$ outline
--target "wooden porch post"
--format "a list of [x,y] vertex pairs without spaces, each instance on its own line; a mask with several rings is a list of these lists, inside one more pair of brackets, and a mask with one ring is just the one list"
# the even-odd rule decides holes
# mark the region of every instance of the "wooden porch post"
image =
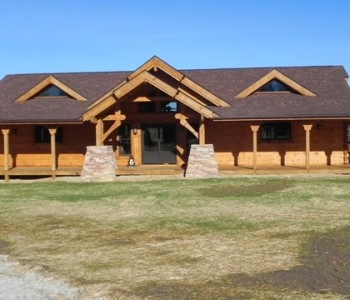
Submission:
[[250,127],[253,133],[253,167],[254,173],[256,173],[257,167],[257,133],[259,129],[260,125],[251,125]]
[[201,118],[199,130],[199,143],[200,145],[204,145],[205,143],[205,128],[204,117],[205,116],[201,115]]
[[9,169],[9,137],[10,129],[3,129],[1,130],[4,138],[4,164],[5,178],[5,182],[9,182],[9,176],[6,171],[10,170]]
[[51,152],[51,164],[52,176],[53,180],[55,177],[55,175],[54,170],[55,172],[57,168],[56,161],[56,138],[57,128],[48,128],[50,134]]
[[96,125],[96,146],[103,146],[103,142],[104,126],[103,121],[100,119],[98,119]]
[[309,170],[310,168],[310,132],[312,128],[313,125],[303,125],[304,129],[306,133],[306,143],[305,156],[305,160],[306,170]]

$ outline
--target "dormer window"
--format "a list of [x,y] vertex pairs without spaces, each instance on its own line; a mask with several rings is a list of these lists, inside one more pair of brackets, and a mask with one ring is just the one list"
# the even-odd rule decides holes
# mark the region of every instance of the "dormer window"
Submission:
[[247,97],[255,93],[291,93],[306,96],[317,96],[313,92],[304,87],[300,84],[292,79],[288,77],[279,71],[275,69],[270,72],[249,86],[237,95],[236,98],[242,99]]
[[65,92],[54,85],[49,85],[49,86],[45,88],[45,89],[38,93],[36,97],[70,97]]
[[59,97],[66,97],[74,100],[81,101],[86,101],[87,99],[59,80],[52,76],[49,76],[43,80],[26,92],[16,99],[15,101],[20,103],[25,102],[29,100],[42,97],[42,98]]
[[260,88],[257,92],[285,92],[296,93],[296,91],[290,88],[290,87],[278,80],[274,79],[275,80],[272,80]]

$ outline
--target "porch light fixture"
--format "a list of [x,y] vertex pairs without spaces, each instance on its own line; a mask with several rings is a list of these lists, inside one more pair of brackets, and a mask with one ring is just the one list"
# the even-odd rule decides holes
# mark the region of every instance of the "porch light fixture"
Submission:
[[319,132],[320,131],[324,128],[323,127],[321,124],[317,124],[316,128]]
[[132,131],[135,136],[137,133],[137,128],[133,128]]

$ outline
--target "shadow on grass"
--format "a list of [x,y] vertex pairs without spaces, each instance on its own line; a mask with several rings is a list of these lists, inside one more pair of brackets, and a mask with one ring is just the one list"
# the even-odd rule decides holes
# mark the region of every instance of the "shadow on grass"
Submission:
[[260,197],[264,194],[270,194],[278,192],[295,186],[295,183],[292,181],[273,181],[269,182],[256,184],[238,185],[216,185],[198,189],[202,196],[218,198],[224,197],[228,197],[237,195],[241,197],[252,197],[256,196]]
[[238,274],[228,275],[217,280],[193,285],[179,282],[151,282],[135,288],[135,292],[138,296],[156,299],[258,299],[261,292],[278,295],[280,292],[284,295],[299,293],[334,294],[350,295],[350,226],[341,229],[328,232],[324,234],[311,237],[307,243],[305,243],[300,259],[302,264],[289,270],[282,270],[251,276],[244,274]]

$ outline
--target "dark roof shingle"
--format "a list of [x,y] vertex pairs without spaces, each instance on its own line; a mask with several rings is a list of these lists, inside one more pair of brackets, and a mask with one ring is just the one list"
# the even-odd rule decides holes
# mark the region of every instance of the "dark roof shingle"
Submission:
[[[345,80],[347,74],[342,66],[329,66],[327,67],[292,67],[270,68],[224,69],[200,70],[180,70],[183,74],[231,105],[231,107],[209,107],[219,115],[218,119],[231,119],[235,120],[254,119],[312,118],[320,117],[325,118],[335,118],[339,117],[350,118],[350,89]],[[115,87],[124,80],[131,72],[94,72],[88,73],[27,74],[21,75],[9,75],[0,81],[0,123],[21,122],[67,122],[78,121],[89,106]],[[256,93],[243,99],[234,98],[242,91],[266,75],[276,69],[294,81],[315,93],[316,97],[308,97],[290,93]],[[17,98],[51,75],[86,98],[88,101],[78,101],[63,97],[48,99],[34,99],[21,103],[14,102]]]

